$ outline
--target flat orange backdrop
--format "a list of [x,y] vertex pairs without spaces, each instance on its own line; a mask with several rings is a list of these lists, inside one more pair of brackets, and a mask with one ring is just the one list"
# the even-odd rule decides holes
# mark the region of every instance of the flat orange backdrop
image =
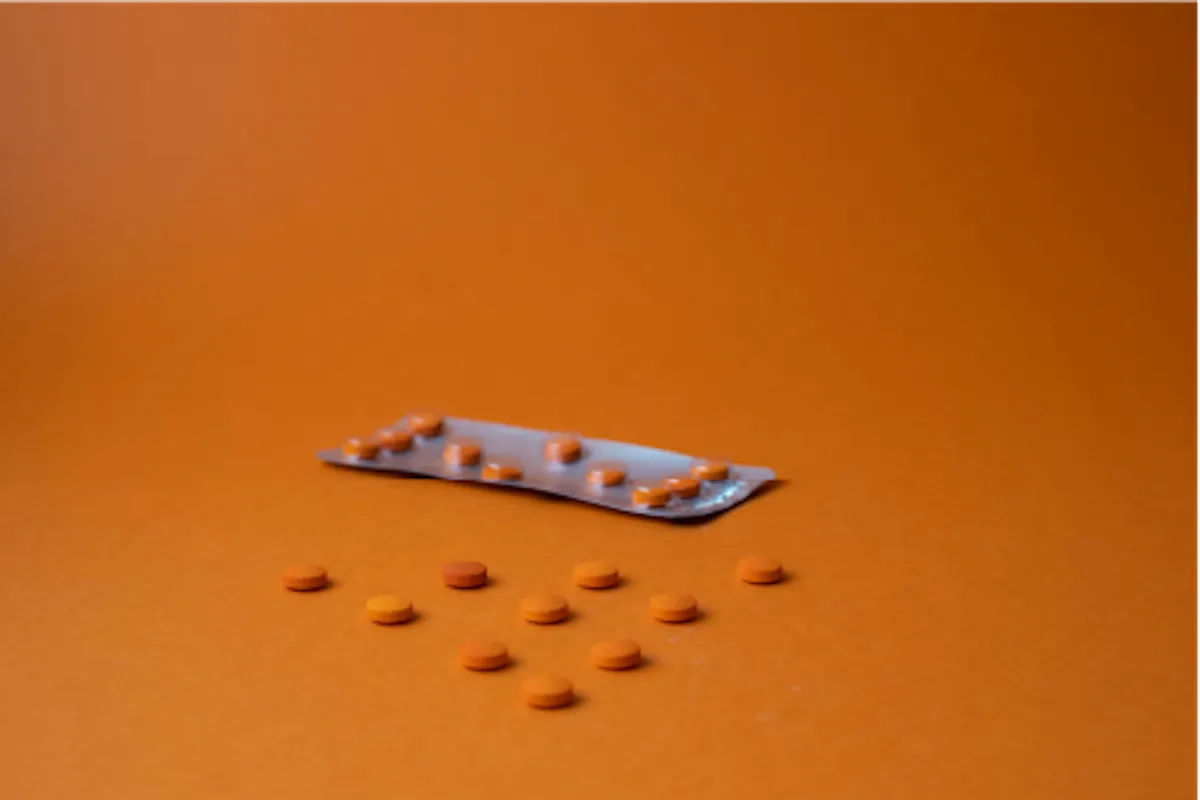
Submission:
[[[1195,135],[1195,7],[200,7],[0,8],[0,515],[4,557],[0,593],[0,765],[8,798],[922,798],[1184,798],[1195,793]],[[706,525],[679,527],[513,492],[341,472],[319,465],[313,452],[418,408],[621,439],[773,466],[787,484]],[[541,671],[571,677],[583,698],[572,710],[538,713],[520,705],[520,680]],[[589,644],[612,634],[639,638],[652,662],[634,674],[603,674],[586,664]],[[503,674],[471,675],[455,666],[457,644],[474,635],[506,640],[519,662]],[[564,592],[580,611],[569,625],[537,630],[518,619],[518,598],[537,589]],[[645,600],[662,589],[694,592],[708,616],[690,627],[651,623]],[[439,564],[457,557],[488,562],[498,583],[481,593],[454,593],[438,585]],[[754,589],[733,579],[735,560],[751,552],[778,556],[795,572],[787,585]],[[422,618],[397,630],[370,626],[362,602],[387,590],[411,596]],[[620,591],[586,594],[568,584],[572,563],[612,559],[630,576]],[[315,596],[282,592],[277,571],[297,559],[327,564],[337,585]]]

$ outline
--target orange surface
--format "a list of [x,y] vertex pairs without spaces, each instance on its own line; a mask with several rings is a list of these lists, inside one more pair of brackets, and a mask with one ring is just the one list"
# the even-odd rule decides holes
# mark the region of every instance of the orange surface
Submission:
[[[4,796],[15,798],[462,798],[470,786],[504,798],[1183,798],[1195,792],[1195,7],[73,7],[0,7],[0,435],[0,528],[6,544],[0,620]],[[418,408],[638,442],[774,467],[788,482],[716,521],[678,527],[517,492],[331,470],[312,455]],[[524,708],[519,686],[536,673],[570,678],[581,700],[554,714]],[[522,622],[517,601],[529,591],[562,592],[578,616],[550,629]],[[641,642],[647,665],[611,675],[588,664],[592,643],[621,636]],[[475,637],[506,642],[515,663],[482,676],[457,666],[458,645]],[[694,593],[706,615],[688,626],[652,623],[647,598],[662,590]],[[441,587],[439,565],[464,556],[487,562],[495,583],[472,593]],[[362,604],[381,591],[410,596],[420,617],[390,630],[370,623]],[[591,558],[619,563],[627,583],[600,594],[571,586],[571,565]],[[749,551],[780,557],[792,579],[768,588],[739,583],[734,566]],[[281,566],[306,559],[328,566],[333,585],[310,595],[280,589]]]

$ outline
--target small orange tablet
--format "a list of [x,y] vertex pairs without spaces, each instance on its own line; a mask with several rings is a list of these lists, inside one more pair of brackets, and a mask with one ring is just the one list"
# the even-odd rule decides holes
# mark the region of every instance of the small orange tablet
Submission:
[[580,458],[582,451],[581,441],[576,437],[566,434],[557,434],[547,439],[543,449],[545,460],[553,462],[564,463],[573,463]]
[[412,445],[412,435],[409,431],[400,429],[391,429],[380,432],[379,439],[384,449],[390,452],[403,452],[409,450]]
[[381,448],[381,444],[378,440],[373,438],[368,439],[350,438],[343,444],[342,451],[344,455],[364,459],[373,459],[378,456]]
[[569,616],[570,611],[568,602],[562,597],[552,594],[539,594],[523,598],[521,602],[521,614],[526,621],[538,624],[552,624],[561,622]]
[[655,508],[667,505],[671,496],[669,489],[659,480],[638,480],[633,483],[631,498],[635,504]]
[[728,479],[729,469],[728,464],[718,461],[697,461],[692,465],[691,472],[694,477],[706,481],[722,481]]
[[481,474],[482,480],[501,482],[519,480],[522,476],[522,469],[519,462],[507,459],[490,459],[485,462]]
[[601,487],[609,487],[618,485],[625,480],[626,473],[623,465],[615,462],[597,462],[589,467],[587,474],[587,481],[594,486]]
[[573,687],[570,681],[564,678],[552,676],[539,676],[529,678],[522,683],[522,692],[526,704],[534,708],[545,709],[559,708],[570,704],[574,699]]
[[441,415],[427,412],[416,412],[408,415],[405,421],[407,429],[417,435],[425,437],[434,437],[440,435],[443,427],[443,419]]
[[598,561],[591,561],[578,564],[573,568],[573,579],[578,586],[591,589],[604,589],[617,586],[620,580],[620,576],[617,567],[609,563]]
[[483,451],[478,441],[468,437],[457,437],[449,439],[443,450],[443,459],[446,464],[453,467],[462,467],[479,465]]
[[637,642],[629,639],[616,639],[596,643],[591,649],[590,653],[592,662],[596,667],[607,670],[623,670],[635,667],[641,662],[641,649]]
[[688,594],[680,593],[666,593],[656,595],[651,598],[649,603],[652,616],[659,621],[673,623],[681,623],[694,620],[698,613],[698,604],[694,597]]
[[666,479],[663,482],[664,487],[674,495],[682,499],[690,499],[696,497],[700,491],[701,485],[699,480],[690,476],[674,476]]
[[384,625],[392,625],[405,623],[413,619],[413,608],[411,602],[393,595],[381,595],[372,598],[366,602],[367,617],[373,622]]
[[461,589],[470,589],[484,586],[488,579],[488,571],[486,565],[479,562],[468,561],[447,562],[442,568],[441,573],[444,584],[449,587]]
[[499,669],[507,665],[509,661],[508,650],[504,644],[492,641],[469,641],[460,646],[459,655],[461,665],[467,669],[475,671],[489,671]]
[[775,583],[781,580],[783,576],[783,567],[779,560],[772,558],[757,556],[749,556],[740,560],[737,566],[737,575],[742,581],[753,584],[768,584]]
[[282,573],[282,581],[285,588],[294,591],[311,591],[320,589],[326,586],[328,581],[327,571],[323,567],[313,564],[295,564],[285,568]]

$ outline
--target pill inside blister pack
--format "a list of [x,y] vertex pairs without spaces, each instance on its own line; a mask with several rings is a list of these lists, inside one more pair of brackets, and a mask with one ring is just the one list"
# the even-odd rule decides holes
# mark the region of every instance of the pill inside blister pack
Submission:
[[459,481],[468,481],[543,492],[630,513],[672,519],[707,516],[735,506],[776,476],[770,469],[711,460],[634,444],[425,413],[410,413],[398,422],[367,437],[347,439],[341,448],[320,451],[317,457],[331,464],[367,470],[409,473]]

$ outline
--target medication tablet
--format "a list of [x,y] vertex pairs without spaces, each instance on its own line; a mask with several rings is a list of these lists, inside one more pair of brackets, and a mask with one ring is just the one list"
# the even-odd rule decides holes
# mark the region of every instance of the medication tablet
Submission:
[[509,660],[508,650],[504,644],[491,641],[472,641],[463,644],[460,648],[459,655],[461,665],[467,669],[475,671],[487,671],[499,669],[507,665]]
[[690,476],[674,476],[666,478],[663,482],[664,487],[674,495],[681,499],[690,499],[696,497],[700,491],[701,485],[699,480]]
[[596,643],[591,649],[590,654],[592,662],[596,667],[607,670],[623,670],[633,668],[641,662],[641,651],[638,643],[629,639],[615,639]]
[[327,571],[323,567],[313,564],[297,564],[286,567],[282,574],[282,581],[285,588],[294,591],[311,591],[320,589],[326,586],[328,581]]
[[773,558],[757,556],[749,556],[740,560],[737,566],[737,575],[742,581],[753,584],[768,584],[778,582],[783,576],[783,568],[781,562]]
[[374,597],[367,601],[366,608],[369,619],[373,622],[386,625],[401,624],[410,621],[413,617],[413,608],[411,602],[393,595],[383,595]]
[[441,573],[444,584],[449,587],[463,589],[468,589],[482,587],[487,583],[488,575],[487,567],[482,563],[471,561],[456,561],[443,565]]
[[638,505],[652,507],[661,507],[666,505],[670,499],[671,493],[660,480],[639,480],[634,482],[631,496],[632,502]]
[[409,431],[400,429],[392,429],[383,431],[379,435],[380,441],[384,449],[390,452],[405,452],[411,448],[413,436]]
[[427,412],[418,412],[407,415],[405,422],[406,426],[413,434],[424,437],[435,437],[441,434],[443,426],[443,416]]
[[582,451],[582,446],[580,441],[577,437],[565,434],[557,434],[547,439],[543,449],[544,457],[548,461],[566,464],[575,462],[580,458]]
[[603,487],[609,487],[618,485],[624,481],[626,474],[623,465],[615,462],[599,462],[590,466],[587,473],[587,481],[594,486]]
[[691,471],[693,476],[701,480],[710,481],[722,481],[728,479],[729,469],[726,463],[718,461],[697,461],[692,466]]
[[698,613],[698,605],[694,597],[688,594],[678,593],[666,593],[653,596],[650,600],[650,608],[652,616],[659,621],[673,623],[687,622],[694,619]]
[[453,438],[448,441],[443,450],[443,460],[448,466],[457,467],[475,466],[479,464],[482,454],[481,446],[476,439],[461,437],[463,438]]
[[526,621],[538,624],[551,624],[561,622],[569,616],[569,604],[564,598],[553,594],[539,594],[523,598],[521,602],[521,614]]
[[559,708],[570,704],[574,699],[573,687],[570,681],[564,678],[549,676],[540,676],[527,679],[522,684],[522,692],[526,704],[534,708],[545,709]]
[[375,459],[379,454],[381,446],[379,441],[375,439],[367,439],[351,438],[344,443],[342,449],[343,455],[354,457],[361,459]]
[[489,481],[518,481],[522,476],[522,469],[518,462],[506,459],[489,459],[484,465],[482,471],[482,479]]
[[573,569],[573,579],[578,586],[591,589],[606,589],[618,585],[620,579],[618,570],[616,566],[605,562],[597,561],[578,563]]

